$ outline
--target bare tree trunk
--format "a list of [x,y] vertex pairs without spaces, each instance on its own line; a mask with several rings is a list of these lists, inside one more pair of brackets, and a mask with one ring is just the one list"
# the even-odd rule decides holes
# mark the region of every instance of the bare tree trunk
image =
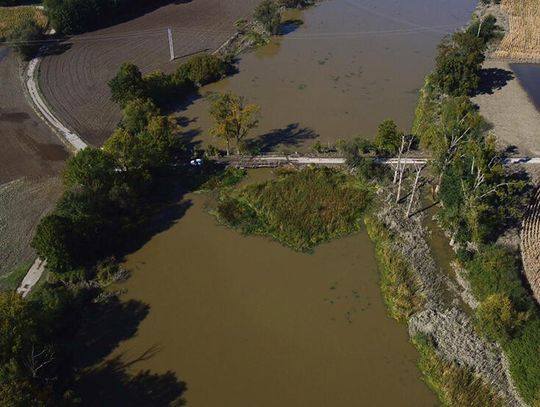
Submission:
[[401,164],[401,159],[405,146],[405,136],[403,133],[402,138],[402,140],[400,148],[398,152],[398,161],[397,166],[394,173],[393,183],[395,184],[397,182],[398,174],[399,170],[400,172]]
[[[399,170],[398,188],[396,196],[396,203],[400,203],[399,202],[401,198],[401,191],[402,181],[405,170],[405,164],[401,162],[401,157],[402,153],[400,153],[400,157],[398,161],[399,162],[398,166]],[[413,141],[413,137],[410,137],[409,140],[407,147],[404,154],[405,158],[408,156]],[[405,138],[402,140],[405,141]]]
[[407,217],[410,217],[410,214],[415,196],[416,192],[418,188],[418,184],[420,177],[421,172],[425,165],[426,164],[420,164],[422,165],[417,165],[415,166],[416,174],[415,180],[413,186],[413,187],[406,214]]

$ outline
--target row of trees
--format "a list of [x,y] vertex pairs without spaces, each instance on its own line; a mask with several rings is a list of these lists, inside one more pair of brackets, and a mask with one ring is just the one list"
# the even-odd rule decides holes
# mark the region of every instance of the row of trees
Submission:
[[431,152],[435,181],[435,192],[442,205],[438,217],[443,226],[452,233],[453,240],[458,244],[458,260],[466,272],[472,292],[479,304],[474,314],[479,332],[488,339],[499,343],[505,351],[513,381],[524,400],[532,405],[540,401],[540,368],[532,356],[540,345],[540,320],[535,302],[522,283],[516,255],[495,243],[502,233],[520,222],[529,200],[527,176],[519,173],[515,174],[508,173],[503,166],[503,154],[496,148],[496,140],[488,131],[488,127],[469,97],[478,90],[481,68],[487,43],[499,35],[494,17],[474,20],[467,31],[455,34],[440,46],[435,71],[427,79],[418,104],[413,131],[424,148]]
[[138,67],[130,63],[124,63],[109,84],[112,100],[123,107],[130,101],[136,99],[151,99],[157,106],[165,106],[180,99],[191,92],[197,87],[220,79],[230,73],[234,68],[231,60],[208,54],[200,54],[193,57],[178,67],[174,73],[169,75],[159,71],[155,71],[143,76]]

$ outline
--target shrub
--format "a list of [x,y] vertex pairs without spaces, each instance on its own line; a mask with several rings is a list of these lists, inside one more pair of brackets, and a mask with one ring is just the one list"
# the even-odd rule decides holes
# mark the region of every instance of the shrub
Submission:
[[222,78],[228,74],[232,67],[230,61],[224,59],[211,54],[200,54],[193,57],[185,63],[180,66],[175,74],[176,81],[180,82],[188,80],[199,86],[213,82]]
[[502,343],[507,342],[517,331],[529,317],[528,312],[518,312],[514,307],[509,297],[501,293],[488,296],[479,306],[476,311],[476,316],[478,324],[480,330],[488,339]]
[[42,31],[42,27],[34,20],[28,19],[13,29],[10,34],[8,40],[14,43],[13,48],[25,59],[29,59],[33,57],[41,45],[39,41],[43,39],[44,35]]
[[264,0],[255,8],[254,19],[261,23],[266,30],[271,34],[278,34],[281,21],[281,14],[277,2],[273,0]]

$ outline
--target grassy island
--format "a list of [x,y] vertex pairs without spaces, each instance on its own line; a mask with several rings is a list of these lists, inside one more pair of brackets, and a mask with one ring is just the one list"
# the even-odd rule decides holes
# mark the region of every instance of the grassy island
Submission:
[[281,171],[276,179],[259,184],[249,185],[237,190],[222,192],[216,214],[220,221],[247,234],[257,234],[269,236],[298,251],[308,251],[318,244],[358,231],[362,224],[362,216],[370,203],[372,192],[370,187],[361,179],[347,175],[343,172],[326,168],[309,168],[297,171]]

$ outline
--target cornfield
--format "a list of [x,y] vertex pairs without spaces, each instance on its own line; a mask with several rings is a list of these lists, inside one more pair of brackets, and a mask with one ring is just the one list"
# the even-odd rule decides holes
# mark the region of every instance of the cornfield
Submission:
[[19,6],[17,7],[0,7],[0,40],[8,38],[12,31],[26,21],[32,19],[36,21],[39,25],[45,29],[49,21],[42,10],[31,6]]
[[526,62],[540,61],[540,0],[502,0],[501,7],[508,14],[509,20],[509,29],[495,54],[496,57]]

